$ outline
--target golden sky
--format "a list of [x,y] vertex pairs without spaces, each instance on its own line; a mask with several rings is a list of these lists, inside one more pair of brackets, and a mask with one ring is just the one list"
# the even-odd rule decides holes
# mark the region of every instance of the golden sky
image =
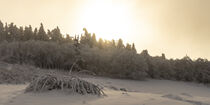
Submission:
[[186,54],[193,58],[201,57],[210,59],[210,50],[209,46],[210,42],[210,0],[0,0],[0,20],[4,22],[13,22],[19,26],[31,25],[38,28],[41,21],[44,24],[46,29],[51,29],[57,26],[59,26],[63,34],[69,33],[67,34],[73,35],[82,33],[82,28],[86,27],[91,32],[95,32],[96,36],[108,39],[115,39],[122,38],[126,42],[134,42],[139,53],[144,49],[148,49],[149,53],[154,56],[157,55],[161,55],[161,53],[165,53],[167,58],[180,58],[186,55]]

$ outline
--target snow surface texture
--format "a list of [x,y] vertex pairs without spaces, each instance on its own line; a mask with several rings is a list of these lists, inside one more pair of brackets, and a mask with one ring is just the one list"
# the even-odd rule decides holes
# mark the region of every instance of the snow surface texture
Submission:
[[24,93],[24,90],[27,85],[0,85],[0,105],[210,105],[210,88],[201,84],[182,82],[173,81],[165,80],[154,80],[138,81],[128,80],[114,79],[98,77],[85,77],[84,79],[91,82],[98,84],[104,88],[104,92],[108,95],[103,97],[99,97],[91,95],[82,95],[76,94],[66,93],[59,91],[55,91],[40,93]]

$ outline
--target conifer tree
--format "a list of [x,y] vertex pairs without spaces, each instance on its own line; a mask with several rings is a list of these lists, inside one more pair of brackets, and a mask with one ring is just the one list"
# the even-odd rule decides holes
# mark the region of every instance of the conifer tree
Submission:
[[24,30],[22,26],[20,28],[19,26],[18,35],[19,33],[18,37],[19,35],[18,39],[19,41],[23,41],[24,37]]
[[98,44],[98,48],[103,49],[104,48],[103,43],[104,45],[104,42],[102,38],[99,38]]
[[96,36],[94,32],[93,35],[91,37],[91,47],[98,45],[97,44]]
[[111,44],[112,42],[112,47],[115,48],[116,48],[116,44],[114,39],[112,39]]
[[59,27],[56,28],[51,31],[51,40],[55,42],[61,42],[62,40],[62,35],[60,31]]
[[44,29],[44,27],[42,23],[41,22],[39,30],[37,34],[37,40],[41,40],[46,41],[49,39]]
[[38,33],[38,29],[36,28],[35,27],[33,34],[34,40],[38,40],[38,36],[37,38]]
[[122,49],[120,48],[124,48],[123,40],[121,39],[119,39],[117,44],[117,48]]
[[72,43],[73,42],[72,37],[68,34],[66,34],[65,42],[70,43]]
[[31,25],[28,26],[30,27],[25,27],[24,34],[24,39],[22,40],[26,41],[29,40],[34,39],[33,36],[33,31]]
[[135,46],[135,44],[133,42],[131,50],[136,53],[137,52]]
[[0,41],[1,41],[5,40],[4,31],[4,25],[0,20]]
[[166,59],[165,54],[163,52],[161,57],[164,59]]
[[6,22],[4,29],[4,35],[6,40],[9,41],[9,35],[8,24]]
[[125,48],[127,49],[125,50],[131,51],[132,49],[130,44],[128,43],[127,43]]
[[10,23],[8,28],[8,32],[7,39],[9,41],[14,41],[14,36],[15,38],[14,33],[15,35],[14,28],[14,23]]
[[88,46],[92,47],[91,38],[91,34],[89,33],[88,32],[86,28],[83,28],[84,34],[85,35],[81,35],[80,42],[81,44],[90,45]]

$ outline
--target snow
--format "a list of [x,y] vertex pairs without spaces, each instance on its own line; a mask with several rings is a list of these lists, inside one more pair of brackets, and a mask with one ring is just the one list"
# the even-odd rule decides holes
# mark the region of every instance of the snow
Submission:
[[24,90],[27,85],[0,85],[0,105],[210,105],[210,88],[204,85],[195,83],[182,82],[166,80],[152,80],[152,79],[144,81],[125,80],[117,79],[113,79],[101,77],[86,77],[85,80],[98,84],[103,87],[105,92],[107,96],[97,97],[99,96],[85,95],[73,94],[69,93],[65,93],[61,91],[55,91],[40,93],[24,93]]

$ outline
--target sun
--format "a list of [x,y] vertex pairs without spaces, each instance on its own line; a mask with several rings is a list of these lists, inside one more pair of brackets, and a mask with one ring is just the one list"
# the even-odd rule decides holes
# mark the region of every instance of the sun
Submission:
[[78,19],[81,28],[87,28],[89,32],[95,32],[98,37],[109,40],[114,39],[125,38],[129,33],[132,27],[131,28],[131,23],[132,19],[130,17],[130,12],[128,7],[124,4],[115,3],[111,1],[107,0],[96,0],[98,1],[94,1],[87,3],[86,4],[81,10],[81,12],[80,19]]

